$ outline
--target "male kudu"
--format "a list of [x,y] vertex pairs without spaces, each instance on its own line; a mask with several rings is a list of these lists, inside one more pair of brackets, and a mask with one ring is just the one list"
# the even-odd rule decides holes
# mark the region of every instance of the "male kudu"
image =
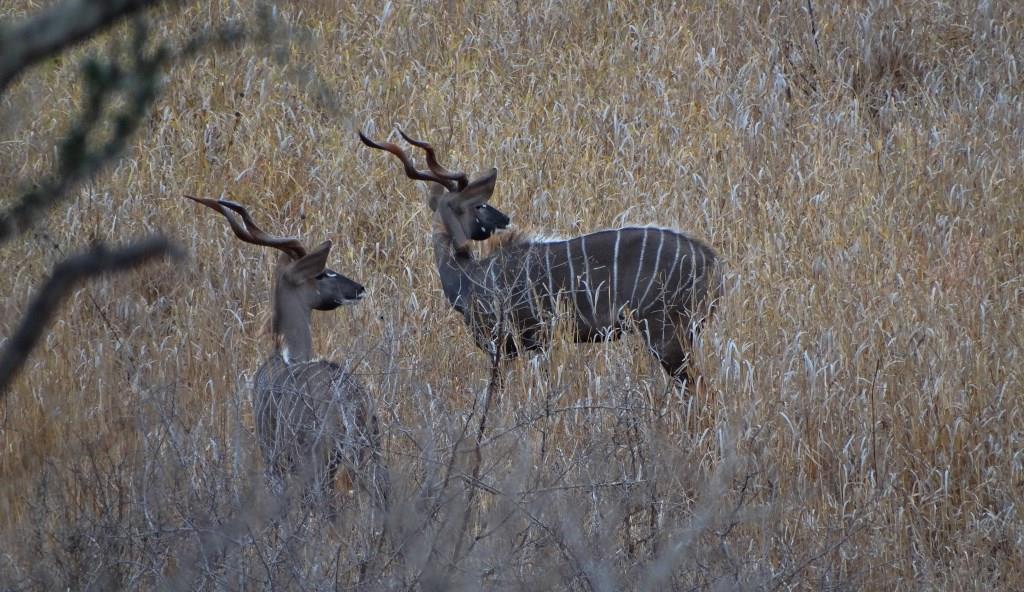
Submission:
[[279,476],[288,473],[298,473],[307,484],[327,491],[332,488],[339,468],[345,465],[354,481],[358,481],[380,500],[384,499],[387,475],[381,460],[379,427],[373,400],[359,381],[347,368],[334,362],[313,358],[310,324],[312,310],[327,311],[360,301],[366,292],[361,284],[325,267],[332,244],[328,239],[309,252],[297,238],[271,236],[259,228],[244,206],[231,201],[186,197],[219,212],[239,239],[250,244],[272,247],[280,251],[273,279],[272,352],[255,374],[253,382],[255,429],[260,448],[272,473]]
[[714,309],[722,291],[720,264],[714,251],[707,244],[673,229],[654,227],[632,227],[604,230],[564,240],[541,240],[519,233],[505,233],[487,256],[477,259],[470,248],[471,241],[481,241],[509,225],[509,217],[487,203],[495,187],[497,172],[494,168],[472,180],[462,172],[449,171],[439,164],[431,144],[412,139],[399,129],[404,140],[424,150],[429,171],[417,170],[409,156],[394,143],[376,143],[360,133],[364,145],[389,152],[400,158],[408,177],[435,184],[428,201],[433,214],[433,239],[436,262],[444,293],[452,306],[462,314],[478,345],[486,351],[514,357],[518,351],[545,347],[549,341],[552,322],[562,306],[571,312],[572,333],[577,342],[617,339],[624,330],[637,328],[665,370],[676,380],[693,384],[689,357],[693,340]]

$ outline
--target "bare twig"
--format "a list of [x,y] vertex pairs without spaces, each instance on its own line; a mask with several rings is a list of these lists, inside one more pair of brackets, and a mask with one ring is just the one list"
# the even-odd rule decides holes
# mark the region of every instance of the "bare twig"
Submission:
[[881,364],[881,358],[876,359],[876,366],[870,387],[870,402],[871,424],[872,460],[872,466],[876,485],[876,489],[880,488],[877,458],[877,442],[876,431],[877,425],[875,401],[875,392],[877,380]]
[[776,577],[771,586],[764,588],[772,591],[777,590],[788,585],[790,581],[805,569],[817,561],[840,548],[865,526],[861,525],[850,530],[841,537],[822,546],[819,552],[805,558],[794,567],[788,571]]
[[179,259],[182,253],[164,237],[155,236],[112,250],[105,243],[96,245],[86,252],[73,256],[58,263],[50,277],[33,298],[16,332],[7,340],[0,355],[0,397],[6,394],[9,386],[44,332],[49,322],[63,301],[80,282],[105,273],[129,270],[158,257],[169,255]]
[[[474,452],[474,464],[470,479],[475,483],[480,483],[480,472],[483,460],[482,447],[486,431],[487,423],[493,396],[500,387],[501,350],[496,338],[491,356],[490,374],[484,397],[484,403],[476,436]],[[466,505],[461,526],[453,552],[453,565],[459,561],[461,550],[469,524],[475,497],[476,488],[470,487],[467,492]],[[504,334],[503,316],[499,314],[499,326],[496,335],[500,336]]]
[[816,50],[820,51],[820,47],[818,41],[818,35],[814,13],[812,4],[811,0],[807,0],[807,9],[810,21],[811,26],[812,38],[814,42]]

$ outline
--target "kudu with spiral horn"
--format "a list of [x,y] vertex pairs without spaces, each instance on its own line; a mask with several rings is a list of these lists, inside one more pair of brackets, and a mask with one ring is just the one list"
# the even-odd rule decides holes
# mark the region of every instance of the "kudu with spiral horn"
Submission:
[[332,489],[338,469],[345,466],[353,479],[383,501],[386,484],[386,472],[382,464],[378,421],[373,400],[364,387],[348,369],[334,362],[314,359],[310,326],[312,310],[327,311],[360,301],[366,292],[361,284],[325,267],[332,244],[328,239],[309,252],[297,238],[275,237],[261,230],[244,207],[232,201],[201,198],[185,195],[189,199],[212,209],[224,216],[235,235],[244,242],[280,250],[274,274],[271,330],[274,348],[255,375],[253,381],[255,429],[259,445],[271,472],[276,475],[299,474],[305,482],[326,491]]
[[449,171],[437,163],[435,151],[429,143],[412,139],[399,129],[402,138],[425,152],[429,171],[417,170],[411,158],[397,144],[374,142],[360,132],[360,140],[369,147],[390,152],[401,160],[408,178],[434,183],[428,203],[433,213],[433,239],[435,258],[444,294],[453,307],[462,314],[478,345],[487,351],[509,356],[548,345],[553,321],[561,309],[570,311],[572,332],[577,342],[617,339],[626,330],[637,329],[665,370],[678,381],[693,384],[690,354],[694,338],[713,311],[722,289],[718,258],[711,247],[674,229],[655,227],[632,227],[604,230],[564,240],[542,240],[514,232],[503,233],[487,257],[476,258],[470,248],[471,241],[482,241],[509,225],[509,217],[487,203],[495,188],[497,170],[493,168],[471,180],[465,173]]

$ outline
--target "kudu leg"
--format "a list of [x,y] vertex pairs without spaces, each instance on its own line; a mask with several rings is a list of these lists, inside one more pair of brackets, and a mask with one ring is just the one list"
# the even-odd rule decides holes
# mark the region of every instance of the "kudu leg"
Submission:
[[359,456],[359,476],[360,486],[369,496],[371,501],[383,515],[388,509],[390,486],[390,474],[382,453],[379,442],[379,436],[373,436],[374,444],[363,449]]
[[693,364],[692,352],[693,348],[693,341],[696,331],[689,329],[689,319],[679,319],[673,324],[667,323],[661,324],[663,320],[659,319],[657,323],[650,323],[649,326],[663,326],[662,331],[657,336],[644,332],[650,348],[664,369],[682,391],[684,397],[688,398],[695,390],[699,373]]
[[[308,489],[310,494],[318,489],[327,519],[333,522],[337,519],[340,513],[340,507],[341,501],[338,496],[345,495],[344,491],[338,492],[337,487],[338,472],[342,465],[342,459],[340,454],[333,454],[324,474],[317,475],[316,479],[320,483],[314,483]],[[343,486],[346,490],[351,488],[346,482]]]

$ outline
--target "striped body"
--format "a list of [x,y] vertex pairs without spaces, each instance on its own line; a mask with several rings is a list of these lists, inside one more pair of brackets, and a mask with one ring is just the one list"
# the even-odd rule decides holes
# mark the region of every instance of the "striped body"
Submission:
[[256,437],[269,467],[277,474],[297,473],[325,488],[331,487],[337,470],[342,464],[354,471],[369,467],[368,461],[374,460],[373,467],[379,466],[379,429],[372,399],[358,381],[340,365],[322,360],[287,363],[279,353],[274,353],[258,370],[253,381]]
[[553,321],[560,307],[572,313],[575,340],[579,342],[615,339],[625,331],[638,328],[663,365],[674,377],[683,373],[691,336],[711,313],[721,290],[715,252],[702,242],[670,229],[650,227],[630,227],[614,230],[604,230],[571,239],[552,241],[511,240],[483,259],[474,259],[467,253],[444,247],[446,237],[436,235],[439,247],[438,262],[446,295],[455,308],[462,312],[480,347],[492,351],[495,343],[502,343],[502,354],[509,355],[546,346]]
[[600,231],[568,240],[542,241],[519,237],[505,238],[492,254],[476,260],[471,251],[471,241],[481,241],[508,227],[511,219],[489,203],[496,186],[498,171],[494,167],[471,180],[464,172],[449,170],[440,164],[432,144],[412,138],[399,129],[399,135],[408,143],[424,151],[429,171],[418,170],[406,151],[394,143],[373,141],[360,132],[360,139],[367,147],[391,153],[400,160],[407,177],[433,183],[427,202],[433,214],[435,256],[443,291],[451,304],[462,313],[479,346],[495,355],[515,356],[519,351],[543,348],[550,340],[551,329],[561,309],[570,313],[575,341],[615,340],[623,331],[638,328],[662,365],[675,379],[690,385],[689,351],[692,339],[711,314],[723,288],[717,257],[710,247],[673,229],[636,227]]

